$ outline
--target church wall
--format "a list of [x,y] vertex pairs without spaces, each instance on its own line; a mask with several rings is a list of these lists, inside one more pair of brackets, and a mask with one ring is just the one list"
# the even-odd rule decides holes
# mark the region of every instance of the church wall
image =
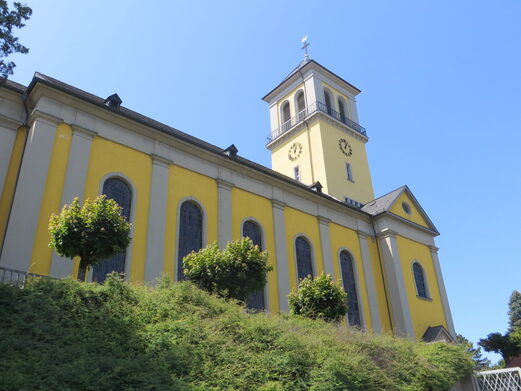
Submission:
[[48,227],[51,214],[58,214],[62,208],[61,201],[61,197],[65,180],[67,164],[72,136],[72,128],[68,125],[61,123],[56,128],[56,132],[43,195],[42,203],[40,209],[37,229],[36,229],[29,271],[33,273],[45,275],[49,274],[51,266],[52,249],[48,247],[49,241],[49,234]]
[[374,291],[369,292],[366,285],[365,271],[362,262],[362,258],[358,236],[358,233],[345,227],[330,222],[330,241],[335,280],[341,280],[342,278],[340,263],[340,251],[346,249],[352,256],[354,261],[355,277],[360,312],[362,316],[362,323],[365,328],[372,329],[372,320],[370,315],[368,295],[375,295]]
[[[424,227],[429,228],[429,226],[425,220],[421,215],[404,191],[400,196],[395,202],[393,206],[391,207],[390,212],[395,214],[403,218],[411,221]],[[406,202],[410,206],[411,210],[411,214],[407,214],[404,210],[402,206],[402,202]]]
[[[132,190],[131,220],[132,226],[131,236],[132,240],[127,250],[126,265],[125,270],[129,271],[128,275],[129,281],[140,282],[144,281],[144,267],[146,256],[147,228],[150,187],[150,181],[152,166],[150,156],[100,137],[95,137],[92,142],[91,150],[84,195],[84,199],[89,198],[94,200],[102,191],[103,182],[107,179],[114,176],[125,180]],[[77,274],[77,261],[72,275]]]
[[[431,252],[428,246],[413,241],[397,235],[397,240],[403,274],[414,331],[417,339],[421,339],[426,330],[430,326],[442,325],[448,329],[445,317],[436,274],[432,260]],[[427,284],[429,299],[425,299],[417,297],[416,287],[412,268],[412,264],[415,260],[419,262],[423,268]]]
[[[312,182],[311,167],[311,160],[309,156],[310,145],[308,135],[309,130],[307,128],[303,128],[300,132],[291,137],[288,141],[272,152],[272,165],[273,169],[295,180],[294,173],[294,167],[299,165],[300,174],[302,183],[309,184],[314,183]],[[290,147],[295,143],[300,143],[302,146],[302,152],[298,158],[293,161],[289,159],[288,155]]]
[[7,174],[12,150],[13,150],[17,132],[17,128],[11,128],[7,126],[0,125],[0,194],[1,194]]
[[0,249],[3,245],[4,235],[6,230],[9,217],[9,214],[13,199],[18,175],[22,160],[24,148],[28,132],[28,128],[24,126],[20,126],[16,131],[15,138],[10,150],[5,156],[6,159],[9,159],[0,195]]
[[177,273],[178,223],[179,208],[182,203],[187,200],[192,200],[199,204],[203,212],[203,247],[218,241],[218,206],[217,184],[215,180],[206,176],[197,173],[175,165],[170,165],[169,170],[169,178],[167,204],[165,239],[165,253],[163,271],[174,280]]
[[289,284],[291,289],[296,289],[297,285],[297,272],[295,250],[295,241],[298,235],[303,235],[308,240],[311,246],[313,266],[313,270],[315,275],[322,273],[324,269],[320,236],[318,222],[316,217],[293,208],[286,206],[284,210],[284,216],[286,228],[286,242],[288,258]]
[[269,310],[272,312],[279,312],[279,308],[277,273],[277,265],[272,207],[270,200],[253,194],[237,188],[232,188],[232,237],[234,241],[242,237],[242,224],[247,220],[252,220],[258,223],[261,228],[264,250],[268,251],[269,259],[269,264],[274,268],[268,275],[268,296]]

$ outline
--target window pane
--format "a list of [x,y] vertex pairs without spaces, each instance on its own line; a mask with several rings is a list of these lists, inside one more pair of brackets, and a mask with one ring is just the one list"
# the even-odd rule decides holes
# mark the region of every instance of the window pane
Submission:
[[[118,203],[122,208],[122,215],[130,222],[131,200],[132,197],[130,187],[122,180],[118,178],[109,178],[104,183],[102,193],[107,196],[107,198],[112,199]],[[103,260],[93,267],[93,274],[92,281],[101,283],[105,281],[107,274],[112,272],[125,273],[125,268],[126,252],[124,251],[110,258]]]
[[288,102],[287,102],[283,104],[283,123],[284,123],[290,120],[291,116],[290,111],[290,106]]
[[[262,251],[262,239],[261,230],[258,224],[253,221],[246,221],[243,225],[243,237],[248,237],[252,240],[253,244],[258,246]],[[249,309],[261,311],[265,309],[265,304],[264,289],[260,289],[260,290],[251,294],[248,298],[246,304]]]
[[302,237],[298,237],[295,241],[297,262],[298,282],[309,275],[313,276],[313,271],[310,246],[307,240]]
[[422,267],[416,261],[413,265],[413,270],[418,296],[425,298],[427,298],[427,291],[425,282],[425,278]]
[[183,266],[182,259],[192,251],[199,251],[202,247],[202,235],[203,231],[202,222],[202,213],[198,205],[190,201],[185,201],[180,208],[179,227],[178,256],[177,269],[177,277],[179,281],[184,280]]
[[350,254],[346,251],[342,251],[340,255],[341,270],[344,289],[347,293],[348,315],[348,320],[350,325],[353,326],[361,327],[361,323],[359,307],[356,286],[353,263],[353,260]]
[[344,122],[346,121],[345,108],[343,101],[340,99],[338,99],[339,110],[340,116],[341,121]]
[[297,112],[299,113],[305,109],[304,95],[303,92],[300,92],[297,97]]

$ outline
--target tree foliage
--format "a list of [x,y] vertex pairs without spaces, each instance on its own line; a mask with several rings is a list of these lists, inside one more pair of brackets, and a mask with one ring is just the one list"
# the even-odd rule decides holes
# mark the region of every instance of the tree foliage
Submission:
[[485,351],[499,353],[503,358],[506,364],[508,365],[511,358],[515,357],[521,354],[521,330],[513,331],[515,332],[502,334],[497,332],[489,334],[486,339],[481,339],[478,343]]
[[208,292],[217,294],[222,297],[245,301],[250,294],[264,288],[267,281],[267,273],[273,269],[268,264],[268,252],[262,252],[256,244],[255,246],[249,237],[238,240],[229,242],[224,250],[220,250],[215,243],[197,252],[192,252],[184,258],[183,263],[185,276],[201,288]]
[[65,205],[59,215],[53,214],[50,219],[49,230],[51,237],[49,247],[54,248],[59,255],[70,258],[80,257],[80,262],[77,280],[84,281],[88,267],[92,266],[104,259],[124,251],[130,242],[130,232],[131,226],[121,214],[121,207],[113,200],[102,195],[93,200],[87,199],[81,206],[78,198],[74,198],[70,205]]
[[314,279],[310,276],[301,280],[299,285],[298,290],[293,290],[288,296],[291,313],[304,316],[313,319],[321,319],[330,322],[338,322],[346,315],[347,309],[347,295],[342,286],[340,281],[334,282],[330,275],[322,273]]
[[521,293],[516,290],[514,290],[511,295],[509,301],[509,309],[508,313],[509,317],[509,331],[512,332],[515,330],[521,329]]
[[481,371],[490,368],[491,364],[490,360],[482,356],[481,347],[474,348],[473,343],[460,334],[459,333],[456,337],[456,343],[463,346],[472,358],[474,362],[474,371]]
[[5,79],[9,75],[13,74],[13,70],[16,65],[14,62],[5,60],[8,56],[14,53],[19,53],[26,54],[29,50],[28,48],[19,43],[18,38],[13,35],[13,28],[21,28],[25,26],[24,21],[28,20],[32,13],[32,9],[26,5],[19,2],[14,2],[14,9],[10,10],[6,0],[0,0],[0,75]]

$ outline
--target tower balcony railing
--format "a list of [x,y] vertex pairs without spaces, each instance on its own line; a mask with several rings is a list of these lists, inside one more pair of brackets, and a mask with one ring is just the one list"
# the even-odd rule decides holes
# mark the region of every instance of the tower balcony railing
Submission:
[[316,112],[322,112],[332,117],[347,126],[354,131],[366,137],[367,135],[365,128],[333,109],[321,102],[316,101],[298,113],[268,135],[268,144],[275,140]]

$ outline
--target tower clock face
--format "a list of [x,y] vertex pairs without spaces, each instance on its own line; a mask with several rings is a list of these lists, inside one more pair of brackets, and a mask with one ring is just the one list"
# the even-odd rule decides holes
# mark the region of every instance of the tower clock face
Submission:
[[295,161],[301,155],[302,151],[302,147],[301,143],[297,142],[295,142],[290,146],[288,154],[288,158],[292,161]]
[[352,154],[352,148],[346,139],[341,138],[339,141],[339,147],[342,153],[347,156],[351,156]]

